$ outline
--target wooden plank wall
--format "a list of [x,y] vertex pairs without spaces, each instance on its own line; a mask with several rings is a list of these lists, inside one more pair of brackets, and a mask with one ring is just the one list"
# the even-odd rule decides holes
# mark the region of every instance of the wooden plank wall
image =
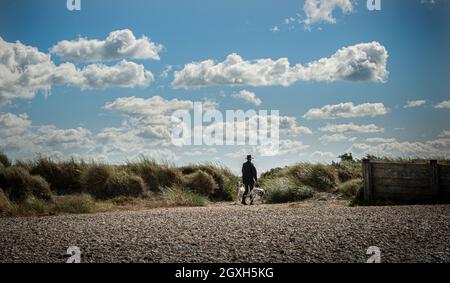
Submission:
[[408,202],[413,201],[422,201],[426,202],[435,201],[444,201],[450,199],[450,166],[438,164],[434,159],[427,164],[399,163],[385,163],[373,162],[366,159],[363,160],[364,196],[365,200],[371,201],[375,200]]
[[444,166],[440,165],[439,171],[440,175],[440,188],[442,192],[442,195],[446,198],[450,198],[450,166]]

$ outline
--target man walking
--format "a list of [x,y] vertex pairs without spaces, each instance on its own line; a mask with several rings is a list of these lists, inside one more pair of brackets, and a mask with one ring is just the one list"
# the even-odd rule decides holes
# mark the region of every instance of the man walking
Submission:
[[253,159],[251,155],[247,155],[247,162],[244,163],[242,167],[242,180],[245,187],[245,191],[243,195],[242,204],[247,205],[246,200],[247,195],[252,191],[257,181],[257,171],[255,167],[251,161]]

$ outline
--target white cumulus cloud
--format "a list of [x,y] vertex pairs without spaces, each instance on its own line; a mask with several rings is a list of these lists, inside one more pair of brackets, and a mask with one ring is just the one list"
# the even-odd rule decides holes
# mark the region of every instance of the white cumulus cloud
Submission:
[[398,142],[396,141],[371,145],[363,143],[356,143],[351,146],[348,151],[355,153],[357,155],[374,155],[382,157],[408,157],[437,158],[448,158],[450,155],[450,139],[438,139],[422,142]]
[[123,60],[117,64],[112,66],[97,64],[89,65],[82,69],[76,69],[73,64],[67,63],[56,68],[54,75],[54,83],[65,84],[76,86],[84,90],[87,89],[101,89],[118,87],[125,88],[132,88],[140,86],[147,86],[155,79],[151,71],[145,70],[144,66],[136,63]]
[[328,81],[385,82],[389,73],[386,68],[387,64],[388,53],[384,46],[377,42],[369,42],[342,48],[330,57],[317,60],[304,65],[299,64],[292,66],[287,58],[281,58],[276,60],[268,59],[260,59],[252,61],[245,60],[236,53],[231,54],[222,62],[218,63],[212,60],[189,63],[181,70],[174,72],[174,79],[171,87],[189,89],[214,85],[224,85],[235,86],[239,85],[258,86],[288,86],[297,81]]
[[350,124],[330,124],[324,127],[319,128],[319,130],[325,132],[344,133],[348,132],[363,133],[371,133],[382,132],[385,130],[373,124],[363,125],[359,125],[352,123],[348,123]]
[[16,98],[23,98],[28,99],[33,98],[36,91],[48,91],[51,87],[52,75],[55,69],[55,67],[49,55],[39,52],[37,48],[24,45],[20,42],[12,43],[6,42],[0,36],[0,100],[10,100]]
[[115,110],[129,115],[141,115],[150,116],[167,115],[171,115],[173,111],[180,110],[190,110],[193,106],[193,102],[189,100],[181,100],[175,99],[171,100],[167,100],[159,96],[154,96],[148,99],[140,98],[132,96],[133,97],[123,97],[119,98],[112,102],[105,105],[105,109],[111,110]]
[[278,120],[279,120],[280,135],[281,134],[287,135],[289,136],[310,135],[313,133],[311,129],[307,127],[298,125],[298,123],[296,117],[290,116],[280,116]]
[[440,133],[439,137],[450,137],[450,130],[443,130],[441,134]]
[[261,105],[262,103],[261,99],[258,98],[254,92],[251,92],[246,90],[242,90],[238,93],[236,93],[233,95],[234,97],[242,99],[249,103],[251,103],[257,106]]
[[12,113],[3,113],[5,114],[0,114],[0,122],[1,136],[5,137],[6,136],[12,136],[21,134],[30,128],[32,123],[29,119],[28,115],[25,113],[17,115]]
[[450,100],[446,100],[448,101],[443,101],[436,105],[435,104],[435,108],[440,109],[450,109]]
[[372,138],[368,138],[367,137],[366,142],[371,143],[391,143],[396,142],[396,139],[394,138],[385,138],[376,137]]
[[350,102],[348,103],[342,103],[334,105],[327,105],[321,108],[314,108],[310,110],[302,117],[309,120],[318,119],[331,119],[344,118],[367,117],[367,116],[372,117],[388,114],[389,110],[384,105],[383,103],[366,103],[358,105],[354,105],[354,104]]
[[337,22],[333,15],[334,10],[339,9],[344,13],[349,13],[353,11],[353,6],[351,0],[306,0],[303,9],[306,16],[304,23],[307,27],[314,24],[322,22],[332,23],[333,24]]
[[[119,128],[110,128],[101,132],[99,136],[104,143],[109,145],[122,144],[127,148],[131,147],[135,144],[141,144],[145,147],[150,145],[157,146],[166,146],[171,145],[171,132],[174,126],[179,124],[172,120],[172,114],[178,110],[185,110],[190,111],[193,107],[193,101],[187,100],[179,100],[177,99],[167,100],[159,96],[155,96],[147,99],[131,96],[133,97],[121,97],[112,102],[105,104],[104,109],[116,111],[124,115],[124,120]],[[212,102],[207,102],[205,107],[214,107],[217,105]],[[134,142],[129,144],[131,138]]]
[[316,151],[311,154],[312,157],[323,158],[336,158],[336,154],[332,152],[324,152],[320,151]]
[[153,74],[142,65],[130,62],[124,60],[115,65],[109,66],[101,64],[88,65],[80,69],[71,63],[64,63],[58,66],[54,64],[49,55],[41,52],[36,48],[25,45],[19,42],[13,43],[9,43],[5,41],[0,36],[0,102],[9,101],[15,99],[32,99],[38,91],[49,92],[54,85],[68,85],[85,89],[102,89],[116,87],[124,87],[128,88],[142,86],[148,86],[154,79]]
[[422,106],[426,104],[428,102],[425,100],[415,100],[413,101],[408,101],[404,107],[405,108],[414,108]]
[[262,156],[281,156],[291,154],[298,154],[304,151],[310,147],[309,145],[305,145],[303,142],[295,140],[283,139],[279,141],[278,147],[276,147],[271,144],[262,144],[255,147],[255,151]]
[[87,154],[95,145],[91,132],[87,129],[81,127],[65,129],[58,128],[53,125],[33,125],[27,114],[4,113],[0,115],[0,149],[13,153],[19,157],[28,159],[39,153],[54,157],[68,156],[75,153],[79,150]]
[[339,142],[343,142],[350,141],[352,142],[356,140],[356,138],[354,137],[347,137],[346,135],[339,133],[340,134],[325,135],[319,138],[320,141],[324,143]]
[[125,29],[111,32],[105,40],[100,40],[94,39],[90,40],[85,38],[70,41],[66,40],[61,41],[51,48],[50,52],[57,55],[64,60],[72,60],[80,62],[88,62],[109,61],[127,59],[147,59],[160,60],[159,52],[163,49],[162,45],[151,42],[150,39],[144,36],[138,39],[135,36],[132,31]]
[[270,31],[274,33],[276,33],[280,31],[279,27],[277,26],[272,26],[274,27],[270,28]]

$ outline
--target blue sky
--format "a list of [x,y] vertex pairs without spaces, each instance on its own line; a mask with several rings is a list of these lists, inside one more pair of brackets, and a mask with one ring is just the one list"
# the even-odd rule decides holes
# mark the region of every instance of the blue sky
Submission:
[[[3,42],[0,60],[0,76],[4,88],[0,87],[0,148],[14,158],[31,159],[39,152],[57,158],[75,157],[102,159],[117,163],[136,158],[140,154],[180,164],[205,161],[220,161],[237,171],[246,153],[253,153],[261,170],[301,161],[327,162],[344,152],[351,151],[358,156],[369,154],[401,156],[450,157],[450,81],[450,26],[448,22],[450,7],[449,1],[382,0],[382,11],[368,11],[365,1],[338,0],[276,1],[272,0],[220,1],[161,1],[135,0],[131,1],[81,0],[82,11],[67,11],[65,0],[28,1],[24,0],[3,0],[0,4],[0,36]],[[154,122],[156,114],[150,108],[178,107],[194,101],[210,101],[220,111],[240,109],[257,109],[277,110],[290,121],[287,129],[298,133],[282,136],[284,148],[275,156],[261,156],[261,149],[249,147],[172,147],[159,138],[167,124]],[[285,84],[276,83],[283,77],[269,76],[264,84],[250,80],[234,85],[224,74],[219,84],[217,77],[194,77],[186,72],[185,66],[190,63],[211,60],[218,64],[234,53],[254,69],[256,60],[287,58],[292,69],[297,64],[303,65],[332,57],[338,50],[349,47],[358,51],[334,59],[309,76],[304,74]],[[110,32],[127,30],[138,40],[145,36],[146,42],[155,45],[142,45],[147,57],[133,52],[121,56],[83,60],[69,56],[68,48],[51,53],[52,47],[65,40],[73,42],[71,52],[79,39],[105,41]],[[59,65],[70,64],[72,69],[63,70],[57,79],[38,74],[33,82],[24,77],[30,60],[20,61],[18,52],[28,46],[35,47],[46,59],[41,58],[37,69],[49,68],[49,72],[58,72]],[[331,63],[346,67],[356,62],[360,73],[387,71],[385,78],[353,79],[336,71],[326,80],[320,76],[330,72]],[[378,62],[372,67],[350,56],[359,56],[361,44],[368,44],[369,50],[380,47],[387,57],[386,63]],[[88,73],[97,79],[95,86],[77,77],[88,65],[95,65],[93,72],[134,71],[111,79],[108,85],[99,85],[106,77]],[[262,102],[259,106],[238,96],[244,90]],[[23,88],[18,89],[11,82],[18,71]],[[320,110],[318,115],[308,119],[310,109]],[[14,64],[4,58],[16,51]],[[179,74],[180,88],[174,86],[175,72]],[[144,135],[141,130],[147,127],[153,135]],[[311,11],[306,10],[307,3],[317,8]],[[117,67],[124,59],[127,69]],[[159,60],[147,54],[152,51],[157,54]],[[293,70],[280,75],[293,75]],[[165,69],[170,70],[166,76],[162,75]],[[142,104],[141,112],[134,110]],[[204,83],[192,85],[199,80]]]

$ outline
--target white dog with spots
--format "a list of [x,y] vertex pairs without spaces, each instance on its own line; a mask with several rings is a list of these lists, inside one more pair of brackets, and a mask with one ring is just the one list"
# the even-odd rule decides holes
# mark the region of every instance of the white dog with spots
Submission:
[[[255,187],[254,187],[247,197],[250,197],[251,203],[250,201],[251,206],[253,204],[255,199],[258,197],[264,202],[265,198],[265,190],[261,188]],[[237,196],[238,201],[242,200],[243,196],[245,192],[245,187],[240,183],[239,182],[238,189],[238,198]]]

